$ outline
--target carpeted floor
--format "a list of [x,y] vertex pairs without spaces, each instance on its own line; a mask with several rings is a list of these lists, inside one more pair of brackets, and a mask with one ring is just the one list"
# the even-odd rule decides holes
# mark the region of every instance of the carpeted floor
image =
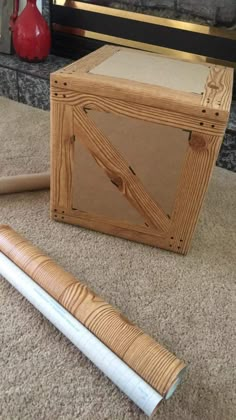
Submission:
[[[0,196],[0,223],[7,223],[30,239],[63,266],[77,276],[107,300],[121,309],[127,316],[186,362],[188,367],[183,383],[171,399],[161,405],[155,417],[164,420],[233,420],[236,416],[236,409],[234,389],[236,379],[234,330],[236,321],[234,299],[236,248],[236,213],[235,208],[236,174],[216,167],[189,255],[184,257],[164,251],[49,220],[49,191]],[[145,419],[144,415],[29,303],[1,278],[0,289],[0,420],[33,419],[43,420],[72,419]],[[49,113],[0,98],[0,175],[48,170]]]

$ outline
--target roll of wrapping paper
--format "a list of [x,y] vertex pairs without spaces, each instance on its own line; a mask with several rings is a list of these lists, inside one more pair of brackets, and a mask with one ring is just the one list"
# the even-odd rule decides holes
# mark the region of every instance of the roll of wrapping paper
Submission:
[[151,416],[156,410],[163,397],[149,385],[145,381],[123,362],[106,346],[54,299],[39,286],[16,265],[2,253],[0,251],[0,274],[14,287],[31,303],[90,360],[142,410],[147,416]]
[[168,398],[175,388],[185,367],[184,363],[127,319],[117,310],[98,296],[85,285],[80,282],[71,274],[67,272],[20,235],[8,226],[0,225],[0,251],[13,262],[71,314],[135,372],[160,394],[164,398]]
[[46,189],[50,188],[50,173],[38,173],[36,174],[32,174],[22,175],[3,177],[0,178],[0,194],[6,194],[38,190]]

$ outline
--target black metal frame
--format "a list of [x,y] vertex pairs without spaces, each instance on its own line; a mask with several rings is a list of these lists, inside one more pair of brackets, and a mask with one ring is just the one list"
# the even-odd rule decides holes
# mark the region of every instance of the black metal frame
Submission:
[[[102,40],[104,36],[108,36],[112,43],[120,43],[115,39],[121,39],[125,42],[133,43],[142,43],[146,45],[155,46],[191,55],[204,57],[208,61],[215,61],[221,63],[228,62],[227,64],[235,65],[236,61],[236,37],[233,38],[217,35],[213,33],[205,33],[183,29],[183,25],[178,28],[157,24],[150,23],[146,21],[130,19],[128,13],[126,18],[120,16],[103,13],[97,11],[98,7],[94,10],[86,10],[53,4],[53,0],[51,0],[50,6],[51,14],[52,44],[52,53],[76,59],[98,48],[108,42]],[[92,39],[85,35],[90,31],[101,36],[101,39]],[[80,35],[74,33],[76,28],[82,31]],[[67,32],[69,27],[71,33]]]

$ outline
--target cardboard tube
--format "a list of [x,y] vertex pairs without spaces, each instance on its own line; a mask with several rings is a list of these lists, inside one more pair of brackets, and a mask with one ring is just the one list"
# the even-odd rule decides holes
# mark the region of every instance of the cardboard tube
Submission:
[[152,415],[163,398],[139,376],[131,369],[86,328],[39,286],[17,266],[3,254],[0,251],[0,274],[29,301],[60,331],[87,357],[117,386],[148,416]]
[[50,173],[37,173],[39,174],[20,175],[16,176],[2,177],[0,179],[0,194],[6,194],[22,192],[38,190],[46,189],[50,188]]
[[146,382],[152,387],[164,398],[169,397],[178,383],[185,367],[184,363],[127,319],[116,309],[99,297],[85,285],[81,283],[71,274],[65,271],[51,259],[13,230],[7,226],[0,226],[0,251],[12,261],[80,322]]

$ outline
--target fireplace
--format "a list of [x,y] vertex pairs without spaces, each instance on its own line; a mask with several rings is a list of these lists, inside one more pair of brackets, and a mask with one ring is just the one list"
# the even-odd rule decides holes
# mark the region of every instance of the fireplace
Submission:
[[215,0],[201,0],[197,2],[193,0],[122,0],[118,1],[112,0],[83,1],[65,0],[50,0],[51,24],[53,45],[53,53],[59,55],[76,59],[98,48],[106,43],[121,45],[169,55],[193,61],[201,61],[216,62],[220,64],[234,65],[236,61],[236,0],[226,0],[222,2]]

